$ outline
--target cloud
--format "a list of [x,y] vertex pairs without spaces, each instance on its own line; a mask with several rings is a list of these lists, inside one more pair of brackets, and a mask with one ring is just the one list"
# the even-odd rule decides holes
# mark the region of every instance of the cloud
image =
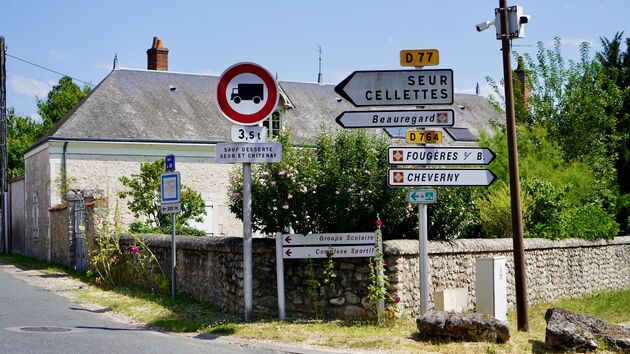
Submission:
[[53,50],[50,50],[48,53],[49,55],[58,60],[64,60],[68,59],[68,56],[65,54],[61,52]]
[[46,96],[54,84],[54,82],[50,81],[46,82],[33,79],[25,78],[21,76],[17,75],[12,75],[8,80],[8,86],[19,94],[32,97],[37,97],[41,98]]
[[43,120],[41,116],[37,113],[34,113],[30,115],[31,119],[32,119],[36,122],[41,123]]
[[[480,96],[486,97],[487,98],[490,94],[494,94],[494,92],[493,88],[489,85],[484,85],[480,86]],[[464,89],[456,89],[455,91],[456,93],[469,94],[476,94],[476,88],[466,88]],[[503,86],[499,85],[499,92],[503,92]]]
[[[583,42],[587,42],[592,48],[596,42],[592,40],[588,39],[580,38],[561,38],[561,45],[566,46],[574,46],[579,47]],[[545,43],[546,46],[552,46],[555,44],[555,40],[550,40],[546,42]]]

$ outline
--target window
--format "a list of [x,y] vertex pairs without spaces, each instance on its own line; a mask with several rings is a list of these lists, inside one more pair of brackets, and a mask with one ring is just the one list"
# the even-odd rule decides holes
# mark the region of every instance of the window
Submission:
[[38,192],[33,192],[32,195],[32,225],[33,239],[38,239],[39,237],[39,211]]
[[269,137],[278,137],[280,131],[283,125],[281,112],[277,111],[274,111],[271,116],[271,117],[264,121],[263,124],[264,127],[267,127],[269,133]]
[[207,236],[211,236],[215,234],[213,228],[213,205],[212,201],[205,201],[205,208],[206,214],[202,216],[202,222],[191,221],[190,226],[204,231]]

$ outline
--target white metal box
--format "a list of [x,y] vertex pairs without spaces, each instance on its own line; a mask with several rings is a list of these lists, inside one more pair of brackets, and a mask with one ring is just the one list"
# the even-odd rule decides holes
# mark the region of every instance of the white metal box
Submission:
[[506,257],[502,256],[488,258],[479,258],[476,262],[476,280],[475,284],[476,304],[476,312],[489,314],[502,321],[507,321],[507,276]]

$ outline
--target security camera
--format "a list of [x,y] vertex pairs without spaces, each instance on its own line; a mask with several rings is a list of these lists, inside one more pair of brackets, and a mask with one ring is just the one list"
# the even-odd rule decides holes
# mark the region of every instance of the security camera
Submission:
[[495,23],[492,21],[486,21],[476,25],[476,30],[479,32],[486,30],[491,27]]

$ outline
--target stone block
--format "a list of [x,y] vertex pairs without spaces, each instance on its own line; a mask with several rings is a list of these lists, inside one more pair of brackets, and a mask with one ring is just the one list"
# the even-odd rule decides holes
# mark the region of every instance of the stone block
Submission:
[[417,327],[421,337],[429,339],[437,338],[449,340],[480,341],[501,343],[505,343],[510,337],[509,330],[507,322],[500,321],[490,315],[484,314],[463,314],[447,312],[439,312],[435,313],[430,313],[417,317],[416,321]]

